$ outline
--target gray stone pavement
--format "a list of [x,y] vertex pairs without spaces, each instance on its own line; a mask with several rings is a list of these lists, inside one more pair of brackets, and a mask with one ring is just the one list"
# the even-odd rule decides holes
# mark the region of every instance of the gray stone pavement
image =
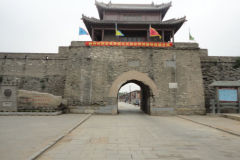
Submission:
[[[149,116],[141,112],[136,107],[132,107],[128,105],[121,107],[119,116],[93,115],[93,116],[46,152],[38,159],[43,160],[124,160],[158,160],[216,160],[239,160],[240,154],[240,137],[236,136],[208,127],[201,125],[173,116],[169,117]],[[126,111],[132,108],[134,109],[129,112]]]
[[77,125],[87,115],[73,114],[67,114],[69,115],[49,116],[0,116],[0,160],[25,160],[38,152],[64,134]]
[[180,117],[194,122],[208,126],[214,128],[237,135],[239,135],[240,137],[240,121],[238,121],[221,117],[217,116],[209,115],[211,116],[199,116],[196,115],[192,116],[178,116]]

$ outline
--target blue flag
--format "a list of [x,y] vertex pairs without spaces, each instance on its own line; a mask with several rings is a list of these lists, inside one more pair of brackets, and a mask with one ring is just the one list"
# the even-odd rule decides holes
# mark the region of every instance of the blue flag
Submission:
[[79,28],[79,35],[88,35],[87,31],[80,27]]

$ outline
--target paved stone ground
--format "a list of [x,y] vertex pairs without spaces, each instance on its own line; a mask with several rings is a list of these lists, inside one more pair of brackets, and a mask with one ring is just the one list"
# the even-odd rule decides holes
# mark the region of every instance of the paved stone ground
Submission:
[[38,152],[49,144],[53,142],[57,138],[67,132],[72,128],[78,124],[86,115],[82,115],[78,114],[79,115],[70,114],[72,115],[48,116],[0,116],[0,160],[26,160],[34,154]]
[[[229,132],[240,136],[240,121],[229,119],[217,116],[201,116],[196,115],[192,116],[178,116],[195,122],[202,124],[215,128]],[[235,117],[237,116],[235,115],[234,115]]]
[[[144,160],[198,160],[239,160],[240,154],[240,137],[236,136],[214,129],[201,125],[176,117],[157,117],[149,116],[141,112],[135,107],[135,108],[130,105],[121,106],[120,113],[118,116],[95,115],[93,116],[54,146],[40,157],[38,158],[41,160]],[[133,107],[134,109],[129,112],[126,111]]]

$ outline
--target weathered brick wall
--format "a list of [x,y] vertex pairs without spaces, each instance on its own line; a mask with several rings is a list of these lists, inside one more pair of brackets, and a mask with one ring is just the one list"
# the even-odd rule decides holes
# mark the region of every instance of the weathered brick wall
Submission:
[[[56,95],[63,95],[64,91],[66,75],[66,62],[67,56],[61,53],[59,54],[54,54],[20,53],[0,53],[0,79],[7,81],[12,81],[18,79],[19,83],[19,88],[21,89],[52,93],[52,94]],[[64,51],[64,47],[62,50]]]
[[215,92],[214,88],[209,86],[213,81],[231,81],[240,80],[240,68],[234,68],[234,67],[236,64],[236,60],[240,58],[240,57],[226,57],[205,56],[201,57],[201,62],[203,78],[204,85],[205,99],[205,106],[206,106],[208,113],[209,111],[210,103],[210,99],[214,99],[215,97]]

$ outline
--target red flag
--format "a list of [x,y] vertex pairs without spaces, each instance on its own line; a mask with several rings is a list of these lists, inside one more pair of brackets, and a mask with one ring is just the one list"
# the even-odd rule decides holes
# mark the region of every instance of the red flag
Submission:
[[151,27],[150,28],[150,37],[159,36],[160,40],[161,39],[161,35],[156,31],[157,30]]

